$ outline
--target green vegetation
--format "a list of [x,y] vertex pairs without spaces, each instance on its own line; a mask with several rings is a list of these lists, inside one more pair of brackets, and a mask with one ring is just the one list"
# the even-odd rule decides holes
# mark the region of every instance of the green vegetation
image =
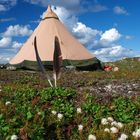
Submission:
[[59,88],[49,88],[47,81],[44,81],[39,73],[35,73],[24,71],[11,71],[0,69],[0,140],[10,140],[12,135],[17,135],[19,139],[24,140],[64,140],[87,140],[90,134],[95,135],[97,140],[117,140],[121,135],[123,133],[127,135],[129,140],[137,140],[138,136],[134,132],[138,132],[140,128],[140,79],[139,81],[140,73],[140,62],[129,60],[125,60],[114,63],[110,63],[107,65],[114,65],[119,67],[119,71],[115,72],[103,72],[105,71],[87,72],[67,71],[63,70],[61,79],[58,82]]
[[[28,87],[24,87],[20,89],[14,89],[10,87],[5,86],[0,94],[1,98],[0,105],[0,134],[1,139],[5,140],[6,139],[10,139],[11,135],[15,134],[22,139],[23,137],[27,137],[29,139],[35,139],[39,140],[48,139],[79,139],[79,135],[84,139],[89,136],[87,135],[91,133],[95,133],[97,138],[102,139],[101,132],[104,136],[104,128],[106,127],[101,124],[101,118],[112,117],[117,121],[121,122],[125,125],[120,131],[127,134],[132,138],[132,133],[138,126],[140,119],[139,113],[140,103],[140,98],[134,101],[130,98],[125,98],[121,97],[115,98],[111,104],[107,106],[102,105],[98,103],[99,97],[88,96],[88,94],[85,94],[85,98],[83,103],[79,106],[82,110],[81,113],[77,113],[76,108],[77,104],[76,103],[76,94],[74,90],[62,88],[55,88],[57,89],[49,88],[38,91]],[[78,127],[81,123],[84,126],[82,134],[79,134]],[[59,119],[57,115],[60,113],[64,116]],[[113,136],[111,133],[108,137],[112,138]],[[56,111],[56,114],[55,114],[51,111]],[[115,135],[119,137],[119,133]]]

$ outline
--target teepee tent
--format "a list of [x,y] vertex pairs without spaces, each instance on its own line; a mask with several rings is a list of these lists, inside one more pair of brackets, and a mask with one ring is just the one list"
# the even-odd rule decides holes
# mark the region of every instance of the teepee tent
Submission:
[[27,41],[21,48],[15,57],[10,60],[9,64],[15,66],[19,68],[23,67],[25,68],[34,69],[37,65],[36,56],[34,48],[34,39],[36,36],[37,40],[38,52],[42,62],[44,66],[52,66],[53,57],[54,49],[54,41],[55,37],[58,37],[60,45],[62,56],[63,62],[62,66],[68,66],[70,65],[83,68],[96,65],[96,66],[100,64],[100,61],[92,54],[79,42],[72,35],[60,21],[58,17],[52,10],[50,6],[49,5],[47,11],[44,15],[38,26]]

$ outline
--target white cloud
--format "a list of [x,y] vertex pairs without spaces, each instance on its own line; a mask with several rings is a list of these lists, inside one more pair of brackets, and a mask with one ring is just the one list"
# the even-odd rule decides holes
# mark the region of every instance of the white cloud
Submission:
[[31,20],[30,23],[34,23],[39,24],[40,20],[39,19],[37,20]]
[[[12,41],[13,37],[16,36],[21,36],[21,37],[30,35],[33,32],[31,31],[29,26],[24,26],[17,25],[13,26],[9,26],[5,32],[4,33],[0,33],[0,63],[7,63],[14,55],[17,51],[17,49],[15,48],[18,48],[21,44],[22,46],[22,44],[15,41]],[[10,9],[17,4],[17,0],[0,0],[0,12],[8,11]],[[15,18],[6,18],[4,19],[0,19],[0,22],[5,22],[13,20],[15,20]]]
[[20,37],[18,36],[22,37],[29,36],[32,32],[33,31],[28,28],[31,28],[27,25],[23,26],[19,25],[12,26],[12,25],[8,27],[4,33],[0,33],[0,35],[2,39],[0,39],[0,49],[2,49],[2,51],[0,51],[0,63],[6,63],[8,62],[10,58],[12,58],[15,53],[17,53],[18,47],[19,49],[22,45],[23,44],[16,41],[13,41],[13,37]]
[[23,0],[32,4],[37,4],[41,6],[46,7],[49,5],[53,5],[59,7],[64,7],[69,11],[70,11],[75,14],[89,11],[94,12],[99,12],[104,11],[108,9],[106,6],[100,4],[99,2],[95,1],[79,0]]
[[12,39],[8,37],[5,37],[1,39],[0,42],[0,47],[8,47],[11,43]]
[[10,45],[15,49],[20,47],[22,44],[23,43],[19,43],[15,41],[12,41],[13,37],[19,37],[19,36],[23,37],[31,35],[32,31],[33,30],[30,30],[28,25],[22,26],[18,25],[12,26],[12,25],[8,27],[5,32],[0,34],[2,38],[0,41],[0,45],[1,49],[3,47],[10,47]]
[[13,6],[17,4],[17,0],[1,0],[0,3],[3,4],[8,5],[12,5]]
[[4,19],[0,19],[0,22],[5,22],[17,20],[14,18],[2,18]]
[[0,11],[5,11],[9,10],[9,9],[17,4],[17,0],[0,0]]
[[[9,1],[13,7],[14,6],[17,4],[17,0],[9,0]],[[8,0],[6,0],[6,1],[7,1]]]
[[0,51],[1,52],[0,57],[1,55],[0,59],[0,63],[7,63],[17,52],[18,48],[20,48],[23,44],[13,40],[14,37],[23,37],[31,35],[32,31],[33,30],[31,30],[29,25],[21,26],[23,25],[16,25],[12,26],[12,25],[8,27],[4,33],[0,33],[0,35],[2,38],[0,41],[0,49],[3,49],[2,50],[2,52]]
[[2,4],[14,6],[17,4],[17,0],[1,0],[0,3]]
[[95,51],[93,53],[101,60],[105,62],[118,60],[123,58],[126,57],[131,57],[135,56],[135,54],[132,50],[128,49],[125,48],[120,45],[118,45],[111,47],[107,48],[103,48]]
[[101,32],[95,29],[93,29],[89,27],[88,27],[84,24],[80,22],[77,22],[75,26],[74,28],[73,26],[73,31],[74,35],[78,38],[76,39],[79,39],[80,42],[88,47],[88,45],[91,45],[89,44],[93,45],[94,43],[95,40],[96,42],[96,37],[101,34]]
[[119,45],[114,44],[114,42],[120,39],[122,35],[119,32],[116,28],[112,28],[103,32],[92,28],[85,25],[84,23],[80,22],[79,21],[76,15],[73,15],[73,13],[63,7],[55,7],[57,8],[52,7],[54,12],[57,13],[57,14],[60,19],[73,34],[78,40],[88,48],[92,50],[97,50],[93,52],[97,55],[98,59],[99,58],[103,61],[110,61],[120,59],[123,57],[130,56],[134,56],[134,55],[133,51],[131,51]]
[[108,10],[109,9],[105,6],[100,4],[94,4],[96,5],[92,6],[91,11],[94,12],[100,12]]
[[108,30],[103,33],[100,40],[102,41],[111,42],[115,41],[119,39],[120,39],[121,35],[116,28],[113,28]]
[[61,7],[57,6],[56,9],[53,5],[52,7],[53,11],[56,13],[57,13],[58,16],[61,22],[65,24],[65,26],[70,30],[68,31],[72,31],[73,27],[75,26],[78,21],[78,18],[75,16],[77,15],[75,15],[70,11],[63,7]]
[[0,56],[0,64],[2,64],[7,63],[10,59],[10,57],[6,56],[8,57],[4,56]]
[[[103,32],[96,29],[94,29],[85,25],[84,23],[80,22],[78,18],[70,9],[68,11],[66,8],[58,6],[56,7],[52,6],[52,8],[57,14],[60,19],[77,39],[88,48],[89,48],[92,50],[94,49],[95,51],[94,52],[97,56],[100,59],[104,61],[120,59],[121,57],[132,56],[135,54],[132,51],[122,47],[122,46],[114,44],[114,41],[116,41],[120,39],[122,35],[119,32],[116,28],[113,28],[108,30],[103,33]],[[28,25],[23,26],[19,25],[14,25],[16,26],[9,26],[6,31],[2,34],[4,38],[19,36],[23,37],[24,36],[29,36],[32,32],[32,31]],[[13,41],[11,44],[12,50],[16,50],[15,51],[21,46],[22,46],[22,43],[18,43],[17,41]],[[40,2],[43,2],[49,4],[45,1],[47,0],[27,0],[29,1],[36,4]],[[73,4],[76,5],[75,1],[71,1]],[[76,1],[78,5],[79,2],[80,1]],[[107,48],[102,48],[105,47]]]
[[18,25],[12,26],[13,25],[9,26],[5,32],[4,31],[3,36],[9,37],[20,36],[28,36],[32,34],[32,30],[28,29],[31,27],[28,25],[22,26]]
[[125,38],[126,40],[130,40],[134,38],[134,36],[126,35]]
[[36,4],[40,5],[44,7],[47,7],[49,3],[51,5],[52,5],[65,7],[69,9],[71,9],[75,7],[78,7],[80,4],[81,0],[68,0],[70,1],[66,0],[58,0],[60,1],[56,0],[51,1],[53,0],[23,0],[32,4]]
[[95,29],[93,29],[87,26],[83,23],[78,21],[78,20],[77,16],[73,15],[73,13],[72,13],[63,7],[57,7],[55,8],[53,7],[54,12],[57,13],[57,14],[60,19],[65,25],[74,36],[78,39],[79,39],[80,42],[88,47],[94,44],[94,40],[95,41],[97,36],[101,35],[102,32]]
[[1,55],[0,53],[0,64],[5,64],[9,62],[9,60],[14,56],[7,54],[3,54]]
[[119,6],[115,6],[113,9],[114,13],[119,15],[123,14],[121,15],[129,15],[129,14],[124,8]]
[[4,5],[0,4],[0,13],[2,11],[6,11],[6,7]]
[[15,40],[12,44],[12,48],[16,49],[20,48],[23,44],[16,41]]

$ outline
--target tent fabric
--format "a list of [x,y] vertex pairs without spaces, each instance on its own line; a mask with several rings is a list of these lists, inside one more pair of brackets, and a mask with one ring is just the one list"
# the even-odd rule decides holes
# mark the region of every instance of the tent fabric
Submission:
[[[83,60],[64,60],[63,59],[62,66],[74,66],[78,68],[79,69],[81,68],[79,67],[84,68],[91,66],[95,66],[93,65],[97,64],[101,65],[99,64],[100,62],[96,57],[94,58]],[[39,67],[36,61],[32,61],[24,60],[23,62],[15,65],[17,68],[22,68],[27,69],[38,70],[39,68]],[[46,69],[52,69],[53,63],[52,61],[42,61],[42,63]]]
[[44,20],[48,18],[52,18],[59,19],[57,15],[53,12],[50,5],[49,4],[47,11],[43,16],[42,20]]
[[31,63],[28,62],[34,62],[35,65],[36,63],[36,56],[34,48],[34,39],[36,35],[37,41],[37,48],[42,62],[45,62],[46,66],[48,63],[48,65],[52,64],[54,51],[54,42],[55,36],[57,36],[59,40],[61,51],[62,53],[63,65],[72,65],[79,66],[93,64],[96,62],[96,57],[87,50],[79,41],[75,39],[72,35],[60,21],[57,15],[52,11],[50,6],[49,6],[47,11],[44,15],[38,26],[34,31],[30,37],[27,41],[21,48],[15,57],[10,60],[9,64],[17,66],[17,67],[22,66],[26,67],[27,61],[28,63],[27,67],[31,67],[30,66]]

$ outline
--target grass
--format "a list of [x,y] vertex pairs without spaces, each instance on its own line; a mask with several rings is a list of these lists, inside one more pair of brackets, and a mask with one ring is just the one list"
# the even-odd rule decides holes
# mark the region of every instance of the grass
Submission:
[[[140,73],[140,62],[135,60],[127,59],[125,60],[107,64],[110,65],[114,65],[119,67],[119,72],[103,72],[105,71],[87,72],[68,71],[63,70],[61,78],[58,82],[59,88],[49,88],[47,81],[42,80],[40,73],[36,73],[24,71],[11,71],[0,69],[0,127],[0,140],[10,140],[12,135],[16,134],[20,140],[53,140],[51,139],[59,140],[65,139],[66,140],[87,140],[89,135],[92,134],[96,136],[97,140],[117,140],[123,132],[128,136],[128,140],[134,140],[139,139],[132,135],[132,133],[140,128],[140,79],[139,81]],[[120,128],[117,124],[111,125],[111,122],[107,120],[107,124],[102,123],[103,118],[107,119],[108,117],[112,117],[117,123],[120,122],[124,126]],[[117,127],[118,133],[104,132],[104,129],[107,128],[111,131],[112,126]],[[78,126],[83,125],[83,129],[79,130]],[[62,114],[62,118],[58,118],[58,114]],[[77,108],[81,109],[80,113],[77,112]],[[55,114],[51,111],[56,111],[56,114]]]

